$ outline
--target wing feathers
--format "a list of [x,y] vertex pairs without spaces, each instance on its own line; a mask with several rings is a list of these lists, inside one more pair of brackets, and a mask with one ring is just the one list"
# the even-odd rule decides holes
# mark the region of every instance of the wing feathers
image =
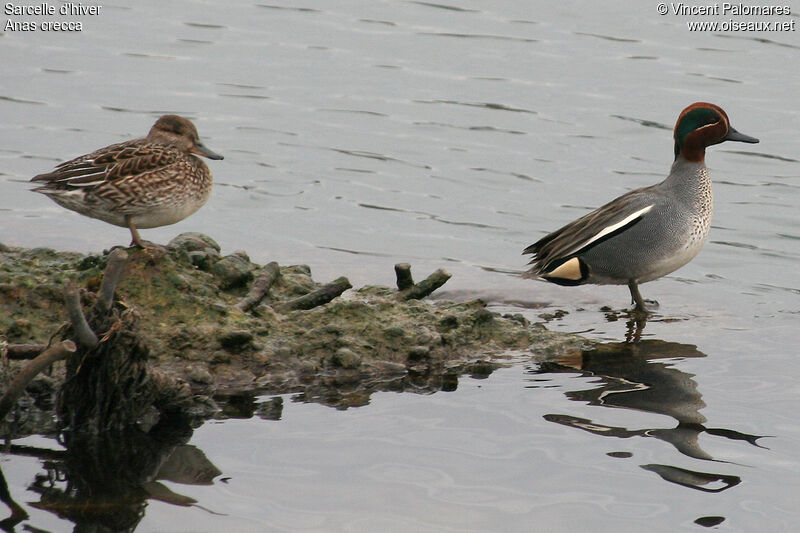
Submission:
[[57,189],[86,188],[101,185],[166,167],[177,161],[180,154],[178,150],[170,146],[148,143],[142,144],[141,139],[109,146],[90,154],[60,164],[51,172],[35,176],[31,181],[47,182],[42,188]]
[[617,223],[605,227],[593,237],[584,243],[578,245],[576,250],[570,253],[575,253],[581,249],[586,248],[596,241],[607,235],[623,228],[652,209],[655,204],[651,204],[637,211],[636,211]]
[[551,233],[526,248],[522,253],[534,255],[529,264],[533,265],[529,272],[533,275],[550,275],[565,269],[564,273],[569,275],[568,279],[575,279],[578,263],[570,263],[570,258],[576,256],[606,239],[622,232],[640,221],[655,205],[648,187],[630,192]]

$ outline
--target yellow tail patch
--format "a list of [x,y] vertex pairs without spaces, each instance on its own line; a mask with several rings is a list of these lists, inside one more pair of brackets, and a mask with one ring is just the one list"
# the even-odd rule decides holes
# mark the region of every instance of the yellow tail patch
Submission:
[[576,256],[558,266],[557,268],[543,275],[542,277],[549,278],[556,278],[574,281],[579,281],[583,276],[581,270],[580,261]]

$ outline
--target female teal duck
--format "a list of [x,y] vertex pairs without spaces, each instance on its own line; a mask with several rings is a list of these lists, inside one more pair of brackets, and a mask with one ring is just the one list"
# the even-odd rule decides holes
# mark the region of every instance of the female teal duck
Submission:
[[646,307],[638,288],[639,284],[659,278],[674,271],[689,262],[699,251],[708,236],[713,208],[711,181],[704,160],[706,147],[728,141],[759,143],[758,139],[740,133],[730,126],[727,114],[719,106],[699,101],[683,109],[674,127],[675,159],[668,177],[661,183],[629,192],[544,237],[524,250],[523,254],[532,254],[532,267],[526,275],[562,285],[601,284],[627,284],[637,311],[646,312]]
[[158,119],[146,137],[109,146],[60,164],[51,172],[35,176],[31,181],[45,183],[33,190],[44,194],[63,207],[117,226],[130,228],[133,246],[146,247],[136,228],[149,228],[173,224],[191,215],[207,202],[214,181],[206,164],[192,154],[220,161],[223,157],[205,147],[200,141],[196,128],[188,119],[175,115],[164,115]]

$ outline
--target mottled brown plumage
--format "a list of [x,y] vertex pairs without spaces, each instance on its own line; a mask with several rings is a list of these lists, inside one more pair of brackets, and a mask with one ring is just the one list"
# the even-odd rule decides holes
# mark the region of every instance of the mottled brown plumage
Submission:
[[177,115],[163,115],[152,127],[147,137],[112,145],[60,164],[51,172],[35,176],[31,181],[45,183],[33,190],[46,195],[61,206],[87,216],[130,229],[134,245],[145,247],[136,228],[149,228],[173,224],[191,215],[205,203],[210,195],[213,181],[210,170],[195,154],[214,159],[224,159],[201,144],[196,128],[190,121]]

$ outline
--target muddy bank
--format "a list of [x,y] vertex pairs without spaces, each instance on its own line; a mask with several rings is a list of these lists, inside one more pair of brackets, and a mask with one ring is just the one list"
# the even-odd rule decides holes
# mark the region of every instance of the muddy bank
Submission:
[[[413,390],[422,392],[451,389],[460,373],[487,374],[513,351],[544,357],[584,343],[582,339],[554,333],[517,315],[500,316],[487,310],[482,300],[460,303],[408,299],[410,292],[382,286],[367,286],[339,293],[350,286],[345,277],[326,285],[314,280],[308,266],[254,265],[244,251],[222,256],[218,244],[205,235],[191,233],[179,235],[164,248],[132,249],[115,296],[136,316],[136,332],[148,350],[149,365],[187,383],[193,397],[193,412],[204,417],[219,412],[219,405],[258,393],[300,393],[303,399],[343,408],[366,403],[375,390]],[[41,248],[11,248],[0,245],[0,346],[14,344],[47,344],[68,319],[64,304],[64,288],[69,282],[96,293],[109,255],[86,255]],[[63,362],[34,380],[19,405],[36,406],[45,414],[52,406],[53,394],[63,378]],[[4,361],[0,385],[7,383],[25,361]],[[261,299],[253,289],[266,283],[270,286]],[[314,302],[328,290],[329,303]],[[410,283],[403,276],[397,275],[403,287]]]

